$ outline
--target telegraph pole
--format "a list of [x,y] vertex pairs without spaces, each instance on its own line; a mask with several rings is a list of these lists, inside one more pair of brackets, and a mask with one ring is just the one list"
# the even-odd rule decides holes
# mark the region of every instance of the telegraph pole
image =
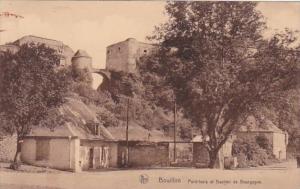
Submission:
[[176,102],[175,93],[174,95],[174,137],[173,135],[174,139],[174,162],[176,162],[176,115],[177,111]]
[[126,117],[126,146],[127,150],[126,157],[126,165],[128,168],[129,160],[129,149],[128,134],[129,118],[129,98],[127,98],[127,102]]

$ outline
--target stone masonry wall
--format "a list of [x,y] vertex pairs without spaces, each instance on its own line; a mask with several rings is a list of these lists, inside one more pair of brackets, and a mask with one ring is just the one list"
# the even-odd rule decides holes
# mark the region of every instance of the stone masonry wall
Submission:
[[14,134],[13,136],[8,135],[10,136],[5,136],[0,139],[0,161],[3,162],[8,162],[12,161],[15,155],[16,151],[16,146],[17,138]]
[[[136,143],[130,143],[129,150],[129,166],[132,167],[164,167],[169,165],[169,143],[143,144],[142,142],[138,142]],[[122,167],[122,154],[127,151],[126,150],[126,145],[124,144],[119,144],[118,154],[118,158],[119,166]]]

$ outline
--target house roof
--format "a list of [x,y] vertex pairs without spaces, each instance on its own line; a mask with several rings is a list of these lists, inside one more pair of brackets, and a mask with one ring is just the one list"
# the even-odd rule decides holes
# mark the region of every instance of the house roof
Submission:
[[284,131],[283,131],[276,126],[271,120],[266,119],[266,118],[259,122],[254,116],[249,116],[244,124],[239,128],[239,132],[269,132],[280,133],[284,133]]
[[[170,137],[164,135],[163,132],[162,132],[158,130],[148,130],[140,126],[134,122],[130,122],[128,128],[128,139],[131,141],[141,141],[160,142],[170,141],[174,140]],[[118,140],[126,140],[126,125],[122,125],[118,127],[109,127],[107,128],[110,133]]]
[[[95,113],[88,108],[83,102],[75,98],[69,97],[64,105],[60,107],[59,111],[67,120],[65,124],[57,126],[53,129],[42,127],[38,127],[33,129],[29,136],[45,136],[49,137],[66,136],[75,136],[81,139],[95,139],[110,140],[114,140],[114,138],[111,134],[101,123],[97,118]],[[100,123],[98,124],[100,131],[100,135],[94,135],[86,126],[87,122]]]
[[79,49],[78,51],[77,49],[77,51],[74,55],[73,57],[90,57],[88,53],[84,50]]

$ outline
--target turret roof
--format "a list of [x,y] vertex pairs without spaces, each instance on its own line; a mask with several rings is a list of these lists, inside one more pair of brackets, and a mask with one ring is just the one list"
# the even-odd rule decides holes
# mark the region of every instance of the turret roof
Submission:
[[85,50],[79,49],[74,55],[74,57],[90,57],[86,51]]

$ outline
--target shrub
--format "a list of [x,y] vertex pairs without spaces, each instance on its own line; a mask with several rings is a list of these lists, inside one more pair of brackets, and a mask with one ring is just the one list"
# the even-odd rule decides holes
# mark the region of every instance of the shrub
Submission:
[[[271,159],[275,158],[268,152],[270,148],[269,149],[270,144],[269,144],[268,140],[264,140],[261,136],[260,138],[259,136],[258,141],[263,143],[259,144],[256,139],[258,138],[252,139],[247,138],[243,139],[238,139],[234,141],[233,146],[232,152],[234,156],[237,156],[238,160],[238,167],[253,167],[265,165],[269,163]],[[261,147],[261,145],[267,148],[267,149]]]

